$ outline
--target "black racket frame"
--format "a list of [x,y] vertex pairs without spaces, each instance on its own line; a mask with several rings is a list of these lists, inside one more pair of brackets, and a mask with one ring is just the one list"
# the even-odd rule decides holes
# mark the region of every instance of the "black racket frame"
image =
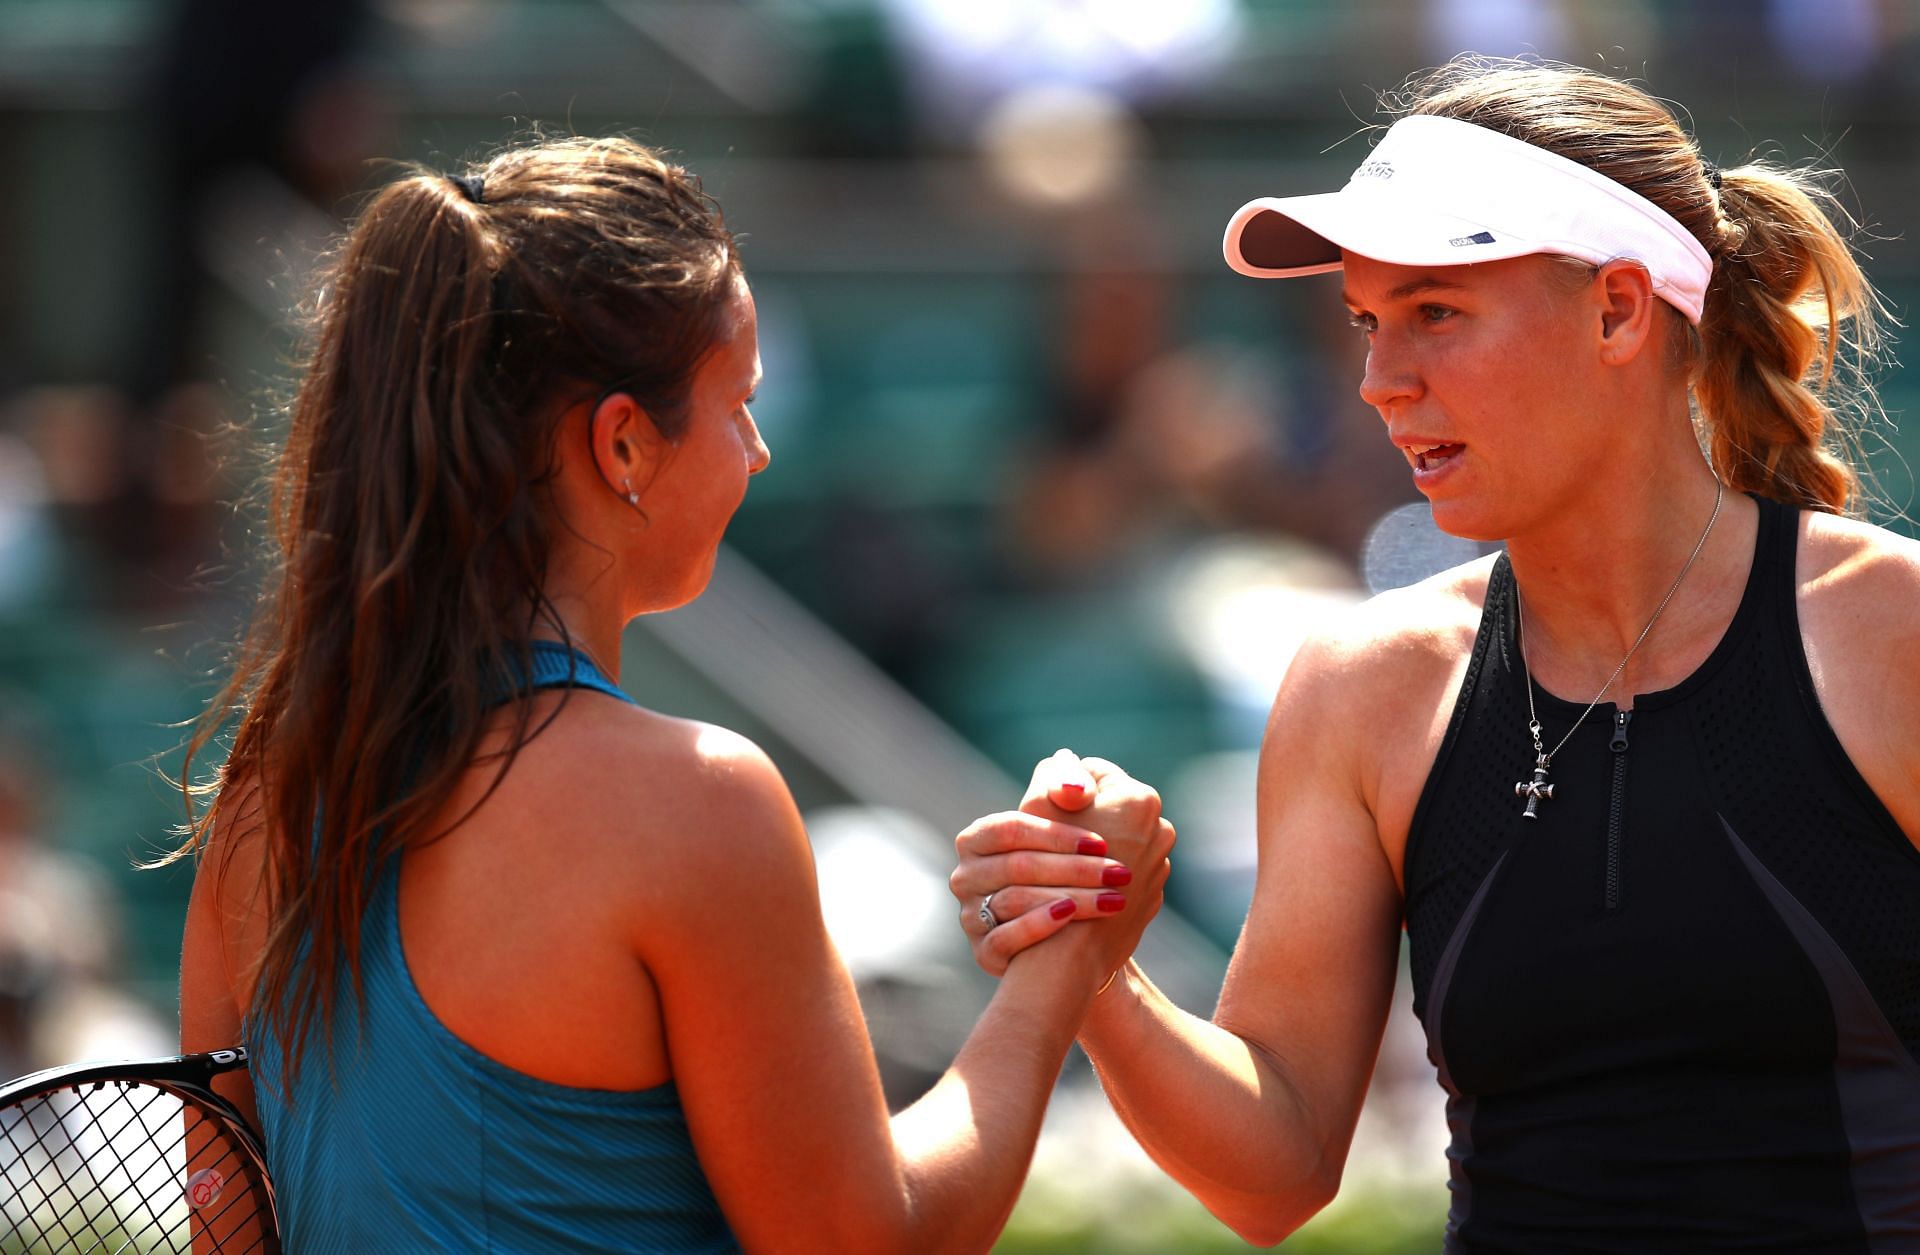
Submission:
[[191,1101],[221,1118],[257,1176],[263,1196],[263,1221],[270,1229],[269,1239],[277,1245],[279,1234],[277,1202],[261,1139],[241,1112],[210,1086],[215,1076],[247,1068],[249,1051],[242,1045],[213,1051],[143,1059],[94,1062],[55,1067],[28,1074],[0,1086],[0,1110],[68,1090],[79,1092],[99,1089],[116,1082],[146,1084]]

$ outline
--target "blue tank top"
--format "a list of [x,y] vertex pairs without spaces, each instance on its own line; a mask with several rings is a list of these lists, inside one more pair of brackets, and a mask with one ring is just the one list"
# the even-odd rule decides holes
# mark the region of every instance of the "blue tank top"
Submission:
[[[361,926],[364,1005],[357,1004],[345,972],[340,973],[331,1049],[318,1026],[309,1034],[300,1072],[284,1102],[280,1086],[282,1052],[259,1016],[249,1016],[247,1031],[269,1169],[276,1184],[285,1249],[303,1255],[367,1251],[610,1252],[736,1252],[737,1246],[700,1167],[674,1084],[634,1092],[577,1088],[541,1080],[493,1060],[459,1039],[436,1018],[411,979],[402,948],[397,912],[399,859],[382,868]],[[582,655],[539,641],[528,688],[581,687],[632,701]]]

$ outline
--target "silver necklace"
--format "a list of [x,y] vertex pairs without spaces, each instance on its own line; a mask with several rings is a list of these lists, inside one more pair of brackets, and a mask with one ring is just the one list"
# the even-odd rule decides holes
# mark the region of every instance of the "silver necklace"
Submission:
[[1701,554],[1719,515],[1724,498],[1724,484],[1716,479],[1716,498],[1712,513],[1694,549],[1638,636],[1602,687],[1551,751],[1544,750],[1541,736],[1542,728],[1537,716],[1530,667],[1527,660],[1522,603],[1516,583],[1515,604],[1520,653],[1526,678],[1529,713],[1529,730],[1536,755],[1532,780],[1515,783],[1515,795],[1526,800],[1523,819],[1537,819],[1540,800],[1552,798],[1555,786],[1547,782],[1551,762],[1623,672],[1628,662],[1648,636]]

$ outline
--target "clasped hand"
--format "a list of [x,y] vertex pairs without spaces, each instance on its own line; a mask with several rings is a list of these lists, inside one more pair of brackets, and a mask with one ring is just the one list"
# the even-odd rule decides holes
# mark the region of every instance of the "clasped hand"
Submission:
[[[1128,960],[1144,929],[1161,905],[1175,831],[1163,817],[1158,793],[1106,759],[1081,759],[1065,748],[1037,765],[1019,810],[986,816],[969,825],[956,839],[958,864],[949,881],[978,964],[991,975],[1002,976],[1013,956],[1081,920],[1091,925],[1083,942],[1098,948],[1102,982]],[[981,914],[988,905],[993,923]]]

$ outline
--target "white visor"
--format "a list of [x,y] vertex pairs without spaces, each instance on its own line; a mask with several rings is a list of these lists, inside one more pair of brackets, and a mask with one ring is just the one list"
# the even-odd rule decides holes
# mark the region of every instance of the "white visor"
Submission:
[[1283,278],[1340,270],[1342,250],[1394,264],[1417,266],[1459,265],[1538,254],[1562,254],[1595,265],[1630,257],[1647,267],[1656,294],[1698,324],[1713,263],[1707,251],[1677,220],[1645,198],[1586,166],[1487,128],[1449,118],[1421,115],[1400,118],[1338,193],[1252,200],[1235,213],[1227,228],[1223,252],[1232,269],[1256,278]]

